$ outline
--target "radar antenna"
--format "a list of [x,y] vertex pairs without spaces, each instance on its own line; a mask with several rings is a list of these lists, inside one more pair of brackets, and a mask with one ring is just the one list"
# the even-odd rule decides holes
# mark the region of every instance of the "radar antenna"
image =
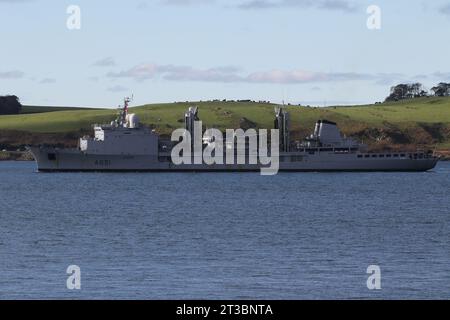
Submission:
[[124,99],[124,103],[123,107],[119,105],[118,108],[119,109],[118,114],[117,120],[115,122],[117,126],[117,124],[120,126],[125,126],[127,121],[127,117],[129,109],[129,104],[133,101],[134,97],[134,95],[132,95],[132,98],[128,97],[125,97]]

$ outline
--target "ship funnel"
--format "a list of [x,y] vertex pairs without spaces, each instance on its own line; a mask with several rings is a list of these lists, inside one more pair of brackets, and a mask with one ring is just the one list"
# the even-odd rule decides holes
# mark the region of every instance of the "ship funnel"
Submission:
[[279,130],[279,139],[280,151],[285,152],[289,152],[290,148],[290,144],[289,129],[290,126],[289,115],[282,107],[276,107],[275,110],[275,116],[274,127]]
[[343,140],[340,132],[338,128],[336,123],[326,120],[319,120],[316,124],[315,133],[316,137],[318,137],[320,141],[323,145],[339,145],[343,143]]

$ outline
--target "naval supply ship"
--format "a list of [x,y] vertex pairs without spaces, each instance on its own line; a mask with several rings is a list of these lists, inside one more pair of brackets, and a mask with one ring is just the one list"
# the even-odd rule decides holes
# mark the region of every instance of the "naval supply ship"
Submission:
[[[260,163],[221,164],[191,163],[175,164],[170,155],[175,143],[163,139],[153,130],[140,124],[138,115],[128,113],[130,100],[126,98],[116,120],[107,125],[94,125],[94,137],[87,136],[80,138],[78,148],[69,149],[46,146],[28,147],[36,160],[38,172],[99,171],[103,172],[124,171],[172,172],[245,171],[259,171],[265,166]],[[279,144],[279,171],[316,172],[355,171],[426,171],[434,168],[439,159],[431,151],[403,152],[368,152],[367,146],[342,135],[335,122],[324,120],[317,121],[313,133],[300,142],[291,143],[289,135],[289,114],[281,107],[276,107],[275,112],[274,128],[279,130],[279,141],[270,142]],[[194,136],[193,123],[199,120],[197,107],[192,107],[185,113],[184,128]],[[206,148],[210,142],[208,138],[202,137],[202,149]],[[248,160],[250,150],[246,150],[246,160]]]

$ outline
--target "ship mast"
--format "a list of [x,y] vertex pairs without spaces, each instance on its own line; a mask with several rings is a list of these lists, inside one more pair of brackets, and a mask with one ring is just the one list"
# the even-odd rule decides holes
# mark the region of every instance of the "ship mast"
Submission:
[[124,105],[122,109],[119,104],[119,110],[118,119],[116,120],[116,124],[117,122],[119,126],[124,127],[126,126],[128,113],[129,109],[129,105],[132,100],[132,98],[126,97],[124,99]]
[[124,98],[124,106],[122,114],[122,124],[125,125],[127,120],[128,111],[129,107],[129,102],[130,104],[131,100],[129,97],[125,97],[127,98]]

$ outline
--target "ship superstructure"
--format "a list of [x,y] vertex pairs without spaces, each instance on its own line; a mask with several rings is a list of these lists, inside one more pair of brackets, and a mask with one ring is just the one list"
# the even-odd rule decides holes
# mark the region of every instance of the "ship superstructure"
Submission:
[[[209,164],[193,161],[187,164],[174,164],[171,153],[174,143],[168,140],[164,140],[154,131],[140,124],[138,115],[129,113],[130,99],[127,98],[116,120],[107,125],[94,125],[94,137],[82,137],[79,141],[79,148],[63,149],[47,146],[29,147],[38,165],[38,171],[48,172],[59,171],[197,171],[259,171],[263,165],[251,162],[227,164]],[[336,123],[326,120],[317,121],[313,133],[300,142],[290,141],[289,115],[285,108],[277,107],[275,111],[274,128],[279,130],[279,141],[270,141],[279,145],[279,171],[425,171],[434,168],[439,159],[430,152],[387,152],[369,153],[365,145],[351,138],[343,137]],[[204,132],[195,131],[195,122],[199,120],[199,108],[191,107],[185,114],[184,122],[186,131],[191,135],[193,145],[195,136]],[[201,148],[207,148],[212,141],[206,137],[202,137]],[[245,160],[254,151],[245,146]],[[225,144],[223,153],[234,145]]]

